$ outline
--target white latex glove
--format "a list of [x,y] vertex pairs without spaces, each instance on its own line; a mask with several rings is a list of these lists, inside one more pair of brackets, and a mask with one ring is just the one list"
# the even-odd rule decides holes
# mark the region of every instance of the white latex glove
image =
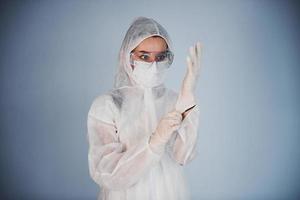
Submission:
[[175,110],[168,113],[162,118],[158,124],[155,132],[150,138],[149,143],[150,147],[154,152],[158,153],[162,153],[164,149],[165,144],[168,142],[172,135],[174,131],[175,131],[180,127],[182,120],[182,114]]
[[195,105],[196,103],[195,96],[195,92],[198,76],[199,78],[200,65],[201,45],[198,41],[195,45],[189,48],[189,56],[187,56],[187,70],[184,78],[182,84],[177,101],[175,107],[176,110],[182,113],[189,108]]

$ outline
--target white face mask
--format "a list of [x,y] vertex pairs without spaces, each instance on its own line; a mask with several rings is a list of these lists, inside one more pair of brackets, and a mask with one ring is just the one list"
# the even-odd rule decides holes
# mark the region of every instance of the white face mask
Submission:
[[165,74],[166,70],[169,66],[170,65],[166,62],[157,62],[149,63],[142,61],[134,61],[134,69],[132,73],[132,77],[133,79],[136,83],[145,87],[154,87],[159,85],[163,83],[165,79]]

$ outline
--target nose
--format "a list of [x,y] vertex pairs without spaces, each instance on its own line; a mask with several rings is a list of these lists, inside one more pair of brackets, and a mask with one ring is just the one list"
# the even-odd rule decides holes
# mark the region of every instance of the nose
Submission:
[[151,55],[150,60],[150,62],[155,62],[156,60],[156,56],[155,55]]
[[157,67],[157,62],[155,61],[153,62],[151,67],[153,72],[156,73],[158,72]]

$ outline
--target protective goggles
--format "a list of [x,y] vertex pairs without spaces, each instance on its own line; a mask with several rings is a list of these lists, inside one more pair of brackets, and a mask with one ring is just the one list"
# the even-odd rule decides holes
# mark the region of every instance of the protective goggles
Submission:
[[163,52],[152,52],[138,51],[134,51],[130,53],[130,64],[134,65],[134,61],[143,62],[151,64],[154,62],[161,63],[165,63],[169,66],[168,67],[172,64],[174,56],[174,55],[171,51],[167,50]]

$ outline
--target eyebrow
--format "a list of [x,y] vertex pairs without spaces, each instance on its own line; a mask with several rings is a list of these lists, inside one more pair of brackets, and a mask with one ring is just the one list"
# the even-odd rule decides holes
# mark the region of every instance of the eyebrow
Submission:
[[[153,53],[151,52],[147,52],[149,51],[140,50],[142,51],[138,51],[136,52],[143,53]],[[154,53],[162,53],[167,51],[169,50],[163,50],[165,51],[160,51]]]
[[137,51],[140,53],[150,53],[152,52],[145,51],[141,50],[143,51]]

